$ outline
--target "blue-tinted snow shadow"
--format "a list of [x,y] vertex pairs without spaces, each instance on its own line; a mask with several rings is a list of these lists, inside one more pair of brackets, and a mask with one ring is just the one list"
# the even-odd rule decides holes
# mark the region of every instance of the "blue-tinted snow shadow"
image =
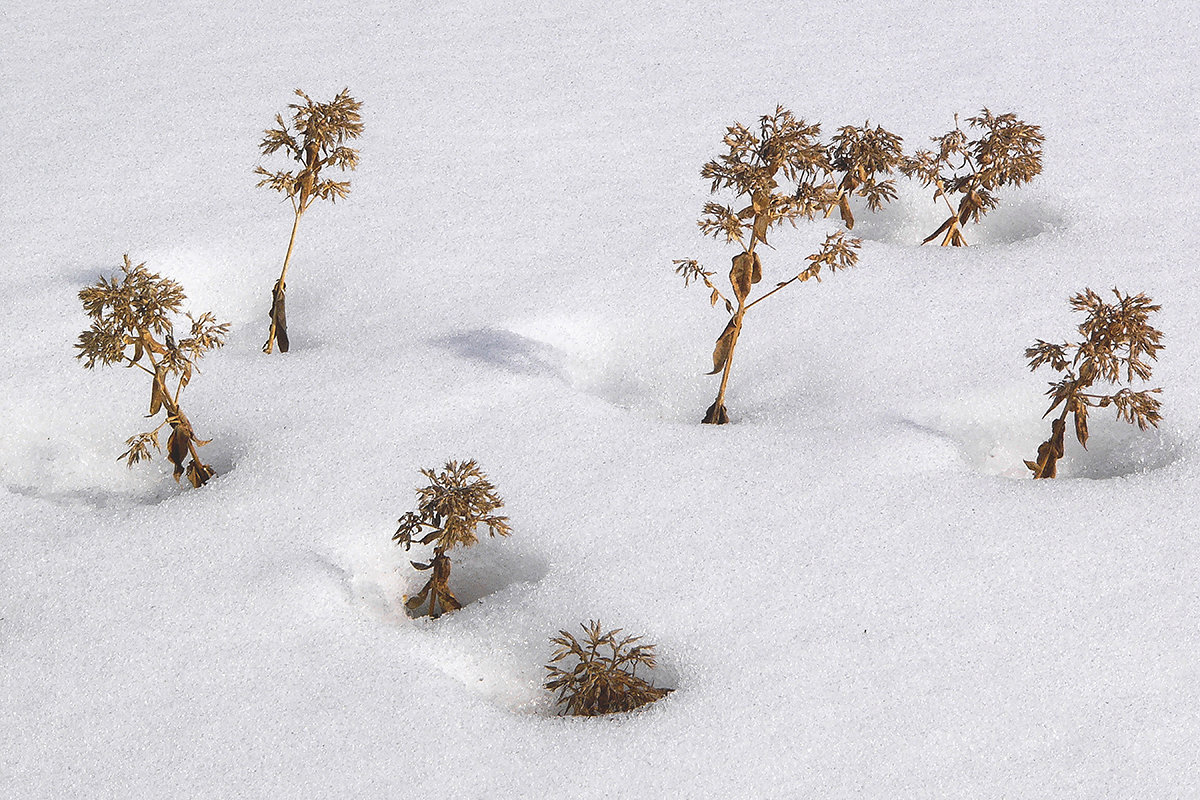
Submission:
[[430,340],[430,344],[448,351],[460,358],[515,374],[534,376],[546,376],[566,379],[565,357],[560,351],[548,344],[528,338],[504,329],[485,327],[444,335]]
[[[965,226],[964,233],[969,244],[989,246],[1015,244],[1049,233],[1057,232],[1069,226],[1069,216],[1061,209],[1040,198],[1018,197],[1003,197],[999,205],[979,221]],[[856,208],[854,235],[869,241],[917,246],[947,218],[948,210],[944,204],[927,203],[928,195],[914,196],[906,193],[877,212]]]

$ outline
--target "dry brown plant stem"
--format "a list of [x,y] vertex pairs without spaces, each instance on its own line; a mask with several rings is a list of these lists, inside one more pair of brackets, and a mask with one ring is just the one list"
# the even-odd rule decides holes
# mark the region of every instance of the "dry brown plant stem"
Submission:
[[289,171],[271,172],[259,166],[254,172],[264,177],[257,186],[267,186],[286,195],[292,203],[294,211],[293,227],[280,275],[273,288],[269,332],[263,351],[271,354],[277,341],[281,352],[288,352],[289,346],[286,319],[286,279],[295,244],[300,218],[316,199],[327,199],[333,202],[348,195],[350,182],[321,179],[321,171],[326,167],[354,170],[359,162],[358,151],[345,145],[345,141],[358,138],[363,130],[360,113],[361,103],[353,99],[345,88],[330,103],[316,103],[298,88],[295,92],[304,102],[288,105],[293,112],[290,122],[277,114],[277,128],[267,129],[260,147],[265,156],[282,149],[302,167],[296,175]]

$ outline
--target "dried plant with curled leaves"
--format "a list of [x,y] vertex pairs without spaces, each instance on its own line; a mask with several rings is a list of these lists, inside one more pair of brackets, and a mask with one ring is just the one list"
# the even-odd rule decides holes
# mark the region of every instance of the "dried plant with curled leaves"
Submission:
[[91,327],[81,333],[75,346],[86,368],[117,364],[142,370],[151,377],[149,418],[164,412],[166,418],[154,429],[127,439],[127,450],[120,456],[129,466],[152,457],[152,449],[161,451],[159,432],[166,426],[172,430],[167,442],[167,456],[174,466],[175,482],[185,475],[193,486],[201,486],[216,474],[211,466],[204,464],[196,449],[209,441],[198,439],[189,420],[180,407],[180,396],[198,370],[196,364],[206,353],[223,345],[229,324],[219,324],[210,312],[197,317],[186,314],[191,326],[186,337],[176,339],[172,317],[179,314],[186,297],[179,283],[148,271],[144,263],[134,266],[126,254],[120,274],[100,280],[78,293],[85,311],[92,321]]
[[763,116],[754,131],[739,123],[728,128],[724,141],[727,151],[703,166],[701,176],[712,181],[711,191],[732,190],[739,202],[750,202],[739,210],[711,202],[706,204],[698,224],[703,233],[739,246],[742,251],[733,257],[729,279],[734,302],[713,283],[714,272],[706,270],[693,259],[673,260],[686,285],[695,280],[710,289],[710,303],[715,307],[720,301],[731,317],[717,341],[713,355],[713,374],[722,374],[718,395],[706,413],[703,423],[724,424],[728,422],[725,400],[733,355],[747,310],[791,283],[819,277],[823,268],[835,271],[856,264],[860,240],[847,238],[842,230],[828,235],[818,252],[807,257],[808,265],[794,276],[776,284],[774,288],[748,303],[752,287],[763,279],[758,244],[769,246],[768,232],[788,221],[794,226],[798,218],[810,219],[839,202],[835,184],[825,179],[832,169],[826,148],[819,140],[820,127],[797,119],[780,106],[773,115]]
[[862,128],[843,126],[833,138],[828,150],[828,160],[832,179],[836,181],[834,198],[825,212],[828,218],[836,208],[847,229],[853,229],[855,222],[849,201],[853,197],[862,197],[871,211],[879,211],[884,204],[896,198],[894,179],[881,177],[895,174],[903,159],[902,138],[878,126],[872,129],[868,120]]
[[1078,328],[1084,340],[1079,343],[1052,344],[1039,340],[1024,352],[1032,371],[1044,365],[1063,374],[1059,380],[1051,383],[1046,393],[1052,400],[1046,416],[1061,406],[1062,411],[1052,422],[1051,437],[1039,447],[1036,461],[1024,461],[1035,478],[1054,478],[1057,474],[1057,462],[1064,456],[1066,417],[1072,414],[1077,441],[1086,449],[1088,440],[1088,414],[1090,408],[1114,406],[1118,418],[1137,425],[1141,431],[1158,424],[1161,419],[1159,400],[1153,396],[1162,389],[1139,390],[1123,387],[1110,395],[1089,391],[1097,381],[1113,385],[1150,380],[1152,367],[1146,359],[1157,360],[1163,334],[1148,324],[1149,315],[1161,308],[1143,294],[1127,295],[1113,288],[1117,302],[1109,303],[1090,289],[1070,298],[1071,307],[1088,315]]
[[[994,115],[984,107],[980,116],[968,118],[969,126],[982,131],[978,139],[970,140],[955,118],[956,127],[953,131],[932,139],[937,151],[922,150],[901,162],[900,169],[906,175],[918,178],[924,185],[935,187],[934,202],[941,198],[951,214],[922,244],[942,236],[941,245],[966,246],[967,242],[962,232],[963,226],[969,222],[976,222],[999,204],[994,192],[1005,185],[1020,186],[1041,173],[1043,136],[1038,126],[1028,124],[1011,114]],[[959,195],[957,209],[951,200],[951,195]]]
[[[548,672],[544,687],[557,694],[556,703],[563,707],[562,713],[577,716],[593,716],[634,710],[664,697],[671,689],[658,688],[636,674],[637,668],[653,669],[656,665],[653,645],[637,644],[642,637],[618,636],[623,629],[616,629],[603,633],[600,621],[589,621],[587,625],[581,624],[585,634],[583,643],[564,629],[550,641],[558,647],[546,668]],[[574,658],[574,663],[557,664],[569,658]]]
[[293,111],[290,123],[280,114],[276,116],[277,128],[267,129],[260,147],[265,156],[282,150],[300,166],[299,171],[269,171],[260,166],[254,171],[263,178],[258,184],[285,194],[293,204],[294,222],[280,277],[273,288],[269,332],[263,351],[270,354],[277,341],[281,353],[289,350],[285,307],[286,279],[300,218],[317,199],[333,201],[347,197],[350,187],[349,180],[338,181],[321,177],[324,168],[355,169],[360,161],[358,151],[345,145],[346,141],[358,138],[364,132],[360,114],[361,102],[354,100],[345,88],[329,103],[316,103],[298,88],[294,93],[303,101],[287,106]]
[[490,536],[507,536],[511,533],[507,517],[492,514],[504,504],[495,489],[473,459],[465,462],[449,461],[440,474],[431,469],[422,469],[421,473],[429,480],[429,485],[417,490],[419,501],[417,511],[407,513],[399,519],[399,527],[392,540],[410,550],[413,544],[434,545],[433,556],[428,562],[409,562],[418,570],[431,570],[431,576],[419,594],[406,599],[406,607],[411,611],[417,611],[428,601],[430,616],[437,618],[443,611],[458,610],[462,606],[448,587],[451,565],[447,552],[456,547],[470,547],[478,542],[477,527],[485,526]]

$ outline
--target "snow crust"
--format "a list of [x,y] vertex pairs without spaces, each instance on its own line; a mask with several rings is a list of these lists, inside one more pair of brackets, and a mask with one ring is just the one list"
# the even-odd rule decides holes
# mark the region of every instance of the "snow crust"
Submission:
[[[1190,3],[779,2],[435,3],[12,2],[0,17],[0,127],[7,157],[0,187],[0,421],[0,793],[13,797],[1194,797],[1200,795],[1196,459],[1197,335],[1197,14]],[[985,106],[1043,126],[1045,172],[1003,199],[961,250],[916,246],[942,219],[926,190],[902,180],[899,199],[878,216],[859,212],[860,266],[764,303],[745,323],[730,386],[731,426],[698,425],[717,385],[703,374],[725,319],[672,273],[671,258],[695,257],[722,275],[732,252],[701,238],[693,223],[709,189],[698,173],[733,121],[751,122],[782,104],[829,129],[870,120],[902,135],[909,151]],[[200,491],[178,489],[161,459],[129,471],[113,459],[140,424],[146,386],[127,370],[82,370],[71,346],[86,322],[75,295],[128,254],[184,284],[192,307],[234,324],[228,345],[205,360],[185,403],[219,477]],[[1027,372],[1025,346],[1074,332],[1066,297],[1087,287],[1146,293],[1161,303],[1163,426],[1146,433],[1097,416],[1087,453],[1070,442],[1059,480],[1032,482],[1022,464],[1045,437],[1044,375]],[[290,354],[262,355],[269,298],[291,223],[289,207],[254,185],[260,135],[298,86],[320,100],[347,86],[365,105],[361,164],[348,199],[304,216],[289,279]],[[427,467],[475,457],[503,494],[515,534],[456,554],[452,584],[467,607],[436,621],[407,618],[399,599],[423,580],[389,539]],[[677,690],[642,713],[587,720],[557,718],[541,683],[554,632],[597,617],[659,645],[658,683]],[[816,222],[781,232],[763,265],[769,279],[786,279],[829,227]]]

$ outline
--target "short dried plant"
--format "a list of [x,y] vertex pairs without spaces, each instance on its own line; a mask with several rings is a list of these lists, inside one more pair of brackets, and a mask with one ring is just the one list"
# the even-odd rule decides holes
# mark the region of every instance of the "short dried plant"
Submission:
[[418,594],[406,599],[406,607],[411,611],[417,611],[428,601],[430,616],[437,618],[444,611],[456,610],[462,607],[448,587],[451,565],[447,552],[456,547],[470,547],[478,542],[477,528],[484,525],[490,536],[509,536],[510,530],[507,517],[492,514],[504,504],[495,489],[473,459],[465,462],[449,461],[440,473],[423,468],[421,472],[429,481],[428,485],[416,491],[419,499],[417,511],[407,513],[399,519],[399,527],[392,539],[409,550],[416,543],[434,546],[433,557],[427,562],[409,562],[418,570],[431,570],[431,576]]
[[1149,315],[1161,308],[1143,294],[1129,295],[1113,289],[1117,301],[1110,303],[1089,289],[1070,298],[1070,307],[1087,315],[1077,329],[1084,339],[1078,343],[1052,344],[1039,340],[1024,352],[1032,371],[1045,364],[1063,375],[1059,380],[1051,383],[1047,393],[1052,402],[1044,417],[1061,406],[1061,413],[1053,420],[1050,438],[1039,446],[1036,461],[1024,461],[1035,478],[1055,478],[1057,473],[1057,464],[1064,454],[1066,418],[1072,414],[1076,439],[1086,450],[1088,439],[1088,414],[1090,408],[1114,406],[1118,417],[1144,430],[1161,420],[1159,401],[1155,396],[1161,389],[1135,391],[1127,386],[1108,395],[1091,390],[1098,381],[1112,385],[1150,380],[1152,367],[1146,359],[1157,360],[1163,334],[1148,324]]
[[642,637],[620,636],[622,628],[604,632],[600,621],[589,621],[587,625],[581,624],[585,634],[582,642],[564,629],[550,641],[558,647],[546,668],[548,672],[544,687],[557,694],[556,701],[564,714],[576,716],[593,716],[634,710],[664,697],[671,689],[658,688],[636,674],[637,668],[653,669],[656,665],[653,645],[638,643]]
[[120,456],[129,466],[152,457],[152,449],[161,451],[159,434],[165,426],[172,430],[167,442],[167,456],[173,465],[176,482],[185,474],[192,486],[199,487],[216,474],[211,466],[204,464],[196,449],[209,441],[198,439],[189,420],[180,407],[180,396],[198,370],[196,364],[206,353],[223,345],[229,324],[219,324],[210,312],[197,317],[186,314],[191,326],[185,338],[176,338],[172,316],[179,314],[186,297],[179,283],[147,270],[144,263],[134,266],[126,254],[120,274],[103,278],[78,293],[85,311],[92,321],[91,327],[80,334],[76,347],[85,367],[119,364],[144,371],[151,379],[149,418],[164,412],[166,418],[152,430],[127,439],[127,450]]
[[[967,246],[962,227],[969,222],[977,222],[998,205],[995,190],[1005,186],[1020,186],[1041,173],[1043,136],[1038,125],[1029,125],[1012,114],[994,115],[984,107],[980,116],[968,118],[969,127],[980,130],[978,139],[969,139],[955,115],[955,130],[932,139],[937,151],[922,150],[901,162],[901,171],[920,180],[926,187],[935,187],[934,200],[942,199],[951,214],[922,244],[942,236],[941,245]],[[957,208],[950,199],[958,195]]]
[[[758,245],[768,246],[768,232],[788,221],[795,227],[797,218],[809,219],[840,204],[839,198],[852,189],[839,190],[829,178],[831,167],[828,148],[819,141],[820,127],[797,119],[780,106],[773,115],[762,116],[755,131],[739,123],[728,128],[724,141],[728,151],[703,166],[701,176],[712,181],[711,191],[732,190],[739,204],[750,203],[741,209],[708,202],[698,223],[702,233],[738,246],[741,251],[733,257],[729,279],[733,301],[711,281],[716,272],[706,270],[691,258],[673,261],[686,286],[693,280],[704,284],[711,292],[710,303],[715,307],[719,301],[731,316],[717,341],[713,354],[713,375],[721,373],[721,384],[715,401],[708,409],[702,422],[721,425],[728,422],[725,398],[734,351],[748,310],[790,284],[819,278],[823,268],[832,272],[856,264],[860,240],[848,238],[842,230],[828,235],[818,251],[807,257],[808,264],[796,274],[753,300],[748,300],[754,285],[762,280],[762,268]],[[887,197],[887,190],[873,183],[871,191],[879,198]]]
[[323,178],[324,168],[355,169],[360,161],[358,151],[347,146],[345,142],[359,137],[364,130],[360,115],[361,102],[354,100],[345,88],[329,103],[316,103],[298,88],[294,93],[302,100],[287,107],[293,111],[290,123],[280,114],[275,117],[278,127],[266,130],[260,148],[265,156],[282,150],[300,166],[298,172],[286,171],[272,172],[258,166],[254,172],[262,177],[258,184],[279,191],[290,199],[294,213],[294,222],[280,277],[273,287],[269,334],[262,351],[270,354],[277,342],[281,353],[289,350],[285,303],[287,273],[295,242],[299,221],[306,210],[318,199],[333,201],[347,197],[351,182]]

